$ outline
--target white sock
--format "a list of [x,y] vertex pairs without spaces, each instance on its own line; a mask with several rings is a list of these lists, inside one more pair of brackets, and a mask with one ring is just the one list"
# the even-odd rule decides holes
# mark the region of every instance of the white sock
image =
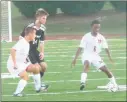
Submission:
[[81,83],[85,83],[87,78],[87,73],[81,73]]
[[39,90],[41,87],[41,82],[40,73],[38,74],[34,74],[33,77],[35,85],[35,90]]
[[118,85],[116,83],[115,77],[114,79],[114,75],[112,78],[109,78],[110,82],[114,84],[114,85]]
[[21,79],[18,84],[17,88],[14,94],[17,94],[22,92],[24,88],[27,84],[27,81],[23,79]]

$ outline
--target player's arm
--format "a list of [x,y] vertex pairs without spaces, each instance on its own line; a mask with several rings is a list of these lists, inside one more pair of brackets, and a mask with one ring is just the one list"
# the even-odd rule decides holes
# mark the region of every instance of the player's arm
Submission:
[[113,62],[110,51],[109,52],[108,44],[105,38],[103,38],[103,47],[105,50],[105,51],[107,54],[110,61]]
[[15,69],[17,68],[16,63],[16,51],[21,49],[22,45],[21,46],[21,41],[18,41],[11,49],[10,53],[11,55],[14,66],[14,70]]
[[111,54],[108,48],[105,48],[105,50],[107,54],[110,61],[113,62],[111,55]]
[[44,53],[44,41],[41,41],[40,44],[40,53]]
[[85,44],[85,37],[83,37],[81,41],[77,51],[75,56],[72,62],[72,66],[75,66],[76,62],[76,61],[82,50]]
[[10,52],[14,66],[15,69],[16,67],[16,50],[12,48],[11,49],[11,54]]
[[45,38],[44,31],[43,31],[41,36],[40,39],[40,46],[39,44],[40,52],[40,59],[43,59],[44,57],[44,42]]
[[41,41],[40,44],[40,59],[43,59],[44,57],[44,41]]
[[83,48],[79,47],[74,58],[72,62],[72,66],[75,66],[76,62],[76,61],[82,50],[82,49]]

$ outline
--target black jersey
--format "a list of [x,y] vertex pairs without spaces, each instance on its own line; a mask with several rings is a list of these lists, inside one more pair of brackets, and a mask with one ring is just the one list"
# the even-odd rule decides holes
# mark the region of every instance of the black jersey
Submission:
[[[39,29],[37,29],[36,34],[35,40],[34,41],[30,41],[30,50],[37,50],[38,48],[39,42],[41,42],[45,40],[45,36],[44,33],[46,29],[44,25],[41,25]],[[26,27],[36,27],[34,23],[32,23],[30,24],[24,28],[23,33],[22,31],[21,35],[23,38],[25,36],[25,32],[24,31]]]

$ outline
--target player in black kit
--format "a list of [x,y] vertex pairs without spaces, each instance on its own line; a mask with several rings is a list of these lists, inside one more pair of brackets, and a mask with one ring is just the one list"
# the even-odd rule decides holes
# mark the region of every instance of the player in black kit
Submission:
[[[44,60],[44,43],[45,37],[44,33],[46,29],[47,28],[43,25],[46,23],[46,20],[49,14],[43,9],[41,8],[37,10],[35,16],[36,19],[34,23],[29,24],[27,27],[34,27],[38,30],[36,32],[36,36],[35,40],[30,42],[30,45],[29,58],[32,64],[38,63],[41,67],[41,69],[40,73],[41,77],[43,77],[45,70],[46,72],[47,65],[45,61]],[[48,85],[46,85],[42,83],[41,88],[41,90],[46,90],[48,89]],[[24,31],[23,31],[20,36],[21,38],[24,37]],[[38,50],[38,45],[40,49],[40,53]]]

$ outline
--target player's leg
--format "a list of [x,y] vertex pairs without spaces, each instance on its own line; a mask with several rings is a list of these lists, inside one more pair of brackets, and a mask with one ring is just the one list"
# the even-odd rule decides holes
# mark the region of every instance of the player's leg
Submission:
[[37,61],[40,65],[41,67],[41,72],[40,70],[41,79],[44,75],[44,71],[45,72],[47,68],[47,63],[43,60],[45,59],[40,59],[40,53],[37,49],[36,53],[36,57]]
[[27,84],[28,76],[26,70],[25,72],[25,67],[23,63],[17,63],[17,69],[14,69],[13,64],[11,60],[8,60],[7,65],[8,70],[12,75],[16,77],[16,76],[20,76],[21,79],[18,84],[16,90],[13,95],[16,96],[23,96],[23,94],[21,93]]
[[[41,62],[39,58],[39,53],[40,55],[39,51],[33,50],[35,51],[30,51],[29,56],[29,58],[32,64],[39,63]],[[42,69],[41,67],[40,70],[41,68],[40,72],[39,72],[41,77],[45,74],[41,71]],[[43,87],[47,89],[48,88],[47,85],[42,84],[46,87]],[[42,61],[44,61],[43,59]]]
[[84,66],[83,68],[83,72],[81,74],[81,83],[80,90],[83,90],[86,84],[87,75],[88,69],[89,71],[90,63],[91,63],[90,60],[88,60],[87,56],[83,57],[82,58],[82,62]]
[[32,64],[28,66],[26,70],[28,72],[29,72],[33,73],[33,77],[35,85],[35,88],[36,92],[40,92],[41,87],[41,83],[40,72],[40,65],[38,64]]
[[[41,61],[43,60],[40,61],[41,71],[40,70],[41,79],[43,77],[45,72],[47,68],[47,63],[45,62],[43,61],[45,60]],[[47,91],[48,87],[50,86],[46,84],[42,81],[41,86],[41,90],[43,91]]]
[[109,81],[117,87],[116,81],[114,77],[114,76],[110,70],[109,72],[109,69],[105,66],[101,66],[103,67],[98,68],[105,73],[109,79]]
[[112,84],[113,83],[116,87],[117,85],[115,79],[111,71],[109,71],[109,70],[106,66],[102,59],[101,60],[100,56],[96,56],[96,60],[95,60],[92,62],[94,66],[98,69],[102,71],[106,74]]
[[28,75],[26,71],[22,71],[24,72],[19,73],[19,75],[21,79],[18,84],[16,90],[13,95],[13,96],[17,96],[22,97],[23,96],[22,92],[25,87],[27,84],[28,79]]
[[[43,60],[45,59],[40,59],[40,55],[39,57],[40,53],[39,51],[36,51],[36,57],[37,61],[41,67],[40,73],[41,79],[42,79],[47,68],[47,63]],[[42,81],[41,86],[41,90],[43,91],[47,91],[47,90],[49,86],[49,85],[46,84],[41,80]]]
[[41,79],[44,75],[44,71],[45,72],[47,68],[47,64],[48,63],[44,62],[44,60],[38,61],[41,63],[39,63],[41,67],[41,72],[40,70]]

